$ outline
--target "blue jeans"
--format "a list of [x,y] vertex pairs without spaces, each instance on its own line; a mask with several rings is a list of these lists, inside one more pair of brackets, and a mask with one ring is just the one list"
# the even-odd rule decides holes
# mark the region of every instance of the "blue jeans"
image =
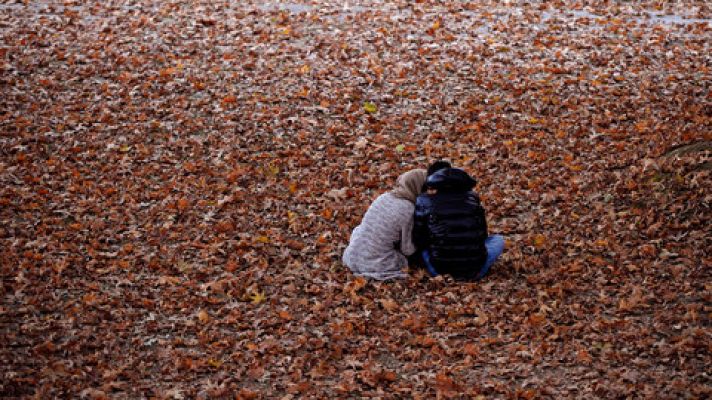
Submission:
[[[485,245],[487,249],[487,258],[479,273],[475,276],[474,280],[479,280],[487,274],[491,267],[502,253],[505,246],[505,239],[500,235],[490,235],[485,241]],[[432,265],[430,254],[429,250],[423,250],[422,256],[426,269],[432,277],[440,275],[439,274]]]

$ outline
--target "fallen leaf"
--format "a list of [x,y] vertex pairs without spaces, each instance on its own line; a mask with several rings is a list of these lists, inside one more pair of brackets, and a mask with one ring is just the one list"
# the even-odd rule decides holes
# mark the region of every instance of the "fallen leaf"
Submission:
[[370,102],[366,101],[368,102],[364,102],[363,107],[366,112],[370,114],[376,113],[378,110],[378,109],[375,103]]
[[256,305],[261,303],[265,301],[266,299],[264,292],[259,291],[255,291],[250,294],[251,303]]
[[204,310],[201,310],[198,314],[198,318],[201,323],[204,324],[208,323],[210,320],[209,314]]

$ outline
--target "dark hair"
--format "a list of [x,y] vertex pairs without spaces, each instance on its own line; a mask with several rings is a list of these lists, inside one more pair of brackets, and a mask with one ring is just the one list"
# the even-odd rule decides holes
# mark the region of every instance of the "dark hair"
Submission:
[[440,170],[448,168],[452,168],[452,165],[447,161],[442,160],[438,160],[434,162],[427,168],[427,176],[429,176]]

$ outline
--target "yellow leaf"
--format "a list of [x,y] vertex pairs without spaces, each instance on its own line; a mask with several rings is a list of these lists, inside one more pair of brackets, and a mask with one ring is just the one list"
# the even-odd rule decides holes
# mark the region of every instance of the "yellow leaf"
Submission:
[[222,364],[222,362],[218,360],[213,359],[209,359],[207,362],[207,364],[215,368],[219,368]]
[[377,112],[378,108],[377,108],[376,104],[366,101],[368,102],[364,102],[363,109],[368,113],[373,113]]
[[402,144],[400,144],[396,146],[395,151],[399,153],[401,153],[405,150],[405,146]]
[[546,241],[546,237],[545,236],[541,234],[537,234],[533,239],[533,243],[537,248],[541,248],[545,245]]
[[131,146],[125,145],[124,145],[119,148],[119,150],[120,152],[125,153],[129,152],[131,150]]
[[305,98],[309,96],[310,91],[308,87],[304,87],[296,94],[300,97],[301,97]]
[[288,219],[289,222],[293,222],[295,221],[297,217],[297,213],[296,213],[292,211],[288,211],[287,213]]
[[265,171],[268,175],[272,176],[276,176],[280,171],[280,170],[279,166],[274,163],[270,162],[271,163],[268,163],[265,169]]
[[260,304],[260,303],[265,301],[266,299],[264,292],[258,291],[254,291],[250,296],[250,297],[252,304]]
[[594,242],[595,246],[606,247],[608,246],[608,241],[605,239],[599,239]]
[[260,243],[265,243],[265,244],[270,242],[270,240],[267,236],[261,235],[263,236],[259,236],[254,240]]

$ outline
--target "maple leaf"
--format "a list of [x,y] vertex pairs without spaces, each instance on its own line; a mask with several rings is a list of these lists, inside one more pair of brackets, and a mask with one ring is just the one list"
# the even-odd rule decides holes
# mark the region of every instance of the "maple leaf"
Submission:
[[255,291],[250,294],[249,298],[251,299],[252,304],[256,305],[261,303],[265,301],[266,299],[264,292],[260,291]]
[[270,177],[275,177],[279,174],[280,170],[280,166],[273,162],[272,162],[265,164],[264,170],[265,174]]
[[480,354],[480,350],[479,346],[476,345],[471,343],[469,343],[464,346],[464,353],[471,356],[477,356]]
[[257,236],[255,239],[256,242],[265,244],[270,242],[270,240],[268,236],[264,235],[259,235],[261,236]]
[[191,204],[190,200],[189,200],[186,198],[180,198],[176,204],[177,209],[181,211],[185,211],[190,208]]
[[541,234],[536,234],[538,235],[535,235],[532,241],[535,247],[539,248],[543,248],[546,244],[547,241],[545,236]]
[[392,312],[397,310],[400,308],[397,302],[391,299],[380,299],[379,302],[386,311]]

